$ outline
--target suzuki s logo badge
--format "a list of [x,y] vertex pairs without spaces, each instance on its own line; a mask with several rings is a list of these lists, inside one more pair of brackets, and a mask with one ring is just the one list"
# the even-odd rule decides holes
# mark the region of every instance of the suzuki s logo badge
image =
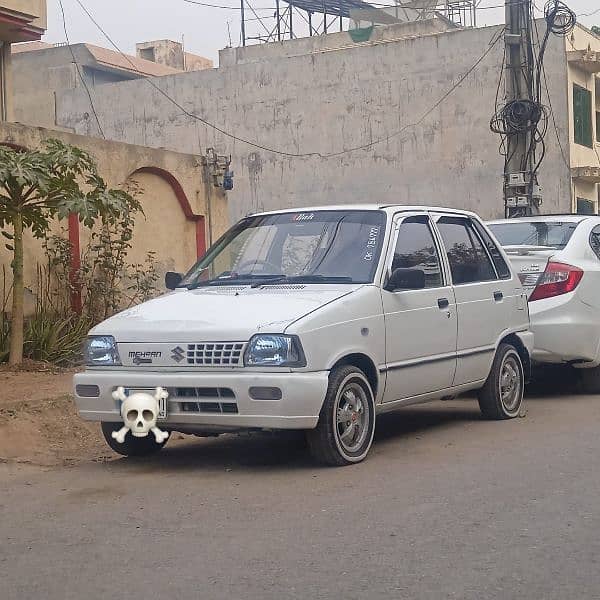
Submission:
[[526,273],[533,272],[539,272],[541,267],[537,264],[529,264],[531,265],[526,265],[521,268],[521,272],[528,272]]
[[185,357],[185,353],[184,349],[179,346],[177,346],[171,350],[171,358],[177,362],[180,363]]

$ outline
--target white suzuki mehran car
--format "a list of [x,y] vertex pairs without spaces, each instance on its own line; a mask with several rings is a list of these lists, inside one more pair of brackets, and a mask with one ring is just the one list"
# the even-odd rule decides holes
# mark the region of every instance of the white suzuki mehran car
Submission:
[[160,449],[171,431],[211,435],[248,429],[305,429],[310,450],[319,461],[335,466],[364,460],[373,440],[376,414],[477,389],[481,410],[487,418],[506,419],[519,415],[533,342],[524,291],[501,250],[476,215],[457,210],[418,207],[365,205],[287,210],[246,217],[225,234],[186,275],[167,274],[170,293],[117,314],[92,329],[86,343],[86,371],[74,376],[74,393],[81,417],[101,422],[108,445],[123,455],[141,455]]

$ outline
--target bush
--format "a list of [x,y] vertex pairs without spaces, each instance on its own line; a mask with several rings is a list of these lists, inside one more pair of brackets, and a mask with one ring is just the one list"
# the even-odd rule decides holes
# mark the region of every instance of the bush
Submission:
[[[78,275],[78,286],[82,293],[83,310],[81,315],[72,312],[70,299],[74,289],[70,279],[71,246],[64,230],[61,235],[51,235],[44,238],[43,244],[47,260],[45,265],[38,265],[35,295],[36,301],[34,313],[25,320],[23,354],[24,358],[67,366],[80,363],[82,359],[82,345],[89,329],[96,323],[129,306],[149,299],[157,293],[158,276],[155,253],[149,250],[143,263],[129,263],[127,259],[133,232],[133,219],[128,217],[116,223],[105,223],[96,231],[92,232],[88,246],[84,249],[81,270]],[[0,362],[5,362],[9,355],[10,323],[7,311],[11,289],[7,284],[7,274],[4,268],[0,277]]]

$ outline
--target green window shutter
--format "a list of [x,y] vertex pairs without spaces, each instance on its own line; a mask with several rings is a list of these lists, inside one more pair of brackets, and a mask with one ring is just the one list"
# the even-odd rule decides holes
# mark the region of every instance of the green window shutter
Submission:
[[574,124],[574,139],[575,143],[589,147],[593,147],[592,109],[591,104],[591,92],[579,86],[573,85],[573,102]]

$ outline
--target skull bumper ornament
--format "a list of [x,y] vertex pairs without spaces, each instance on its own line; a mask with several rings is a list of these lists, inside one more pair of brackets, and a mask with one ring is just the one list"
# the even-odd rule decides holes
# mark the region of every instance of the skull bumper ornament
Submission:
[[122,401],[121,410],[124,425],[120,430],[112,432],[112,436],[118,443],[124,443],[126,434],[129,430],[134,437],[145,437],[152,431],[157,443],[163,443],[169,437],[169,433],[159,429],[156,424],[159,411],[159,400],[168,398],[168,392],[160,387],[156,388],[154,396],[146,392],[136,392],[127,396],[123,387],[119,387],[112,393],[113,399]]

